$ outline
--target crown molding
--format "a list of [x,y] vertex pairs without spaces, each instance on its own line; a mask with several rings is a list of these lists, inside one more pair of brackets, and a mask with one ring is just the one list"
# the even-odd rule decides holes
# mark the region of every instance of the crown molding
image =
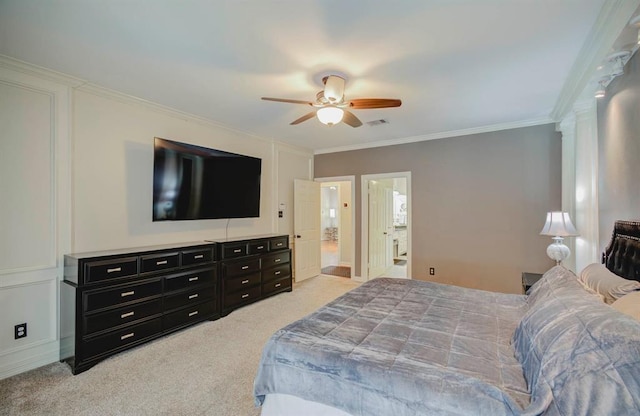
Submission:
[[94,84],[83,79],[71,76],[66,74],[0,54],[0,68],[4,68],[68,86],[75,90],[84,92],[110,99],[126,104],[141,106],[147,109],[187,121],[201,124],[210,127],[214,127],[272,144],[283,144],[293,146],[274,139],[260,136],[244,131],[232,128],[209,119],[188,113],[166,106]]
[[640,4],[640,0],[607,0],[603,6],[574,63],[551,114],[551,119],[560,120],[573,108],[574,103],[579,97],[593,75],[596,68],[605,57],[633,14]]
[[315,150],[313,154],[324,154],[348,151],[405,144],[431,140],[462,136],[527,127],[554,123],[555,121],[548,117],[520,121],[496,124],[477,127],[466,129],[455,130],[405,138],[385,140],[354,145],[329,148]]
[[86,83],[85,80],[39,66],[23,61],[4,55],[0,55],[0,67],[24,74],[29,75],[75,88]]

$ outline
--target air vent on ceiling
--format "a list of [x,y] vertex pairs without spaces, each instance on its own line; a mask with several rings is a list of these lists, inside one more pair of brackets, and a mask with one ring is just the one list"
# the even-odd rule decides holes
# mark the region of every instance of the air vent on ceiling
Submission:
[[380,120],[375,120],[366,122],[366,124],[373,127],[385,124],[389,124],[389,121],[388,121],[384,119],[378,119]]

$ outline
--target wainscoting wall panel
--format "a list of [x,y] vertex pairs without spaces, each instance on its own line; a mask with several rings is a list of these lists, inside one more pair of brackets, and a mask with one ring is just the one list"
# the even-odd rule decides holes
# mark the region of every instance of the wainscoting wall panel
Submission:
[[[49,74],[16,61],[2,58],[0,62],[0,123],[3,127],[0,149],[0,192],[2,199],[0,218],[0,331],[0,379],[55,361],[59,358],[58,315],[58,286],[62,276],[62,255],[69,250],[70,221],[69,202],[70,182],[69,147],[70,86],[74,82],[63,83],[55,73]],[[14,326],[27,323],[27,337],[14,339]]]

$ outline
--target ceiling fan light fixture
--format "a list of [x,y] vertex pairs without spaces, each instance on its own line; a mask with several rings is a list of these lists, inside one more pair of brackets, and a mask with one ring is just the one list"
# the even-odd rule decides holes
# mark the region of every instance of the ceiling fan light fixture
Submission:
[[331,126],[341,122],[344,115],[344,111],[340,108],[333,106],[327,106],[321,108],[317,110],[316,114],[319,121],[324,124]]
[[324,82],[325,86],[324,91],[324,97],[331,103],[338,103],[342,101],[344,92],[345,83],[345,79],[339,76],[334,75],[330,75],[325,78]]

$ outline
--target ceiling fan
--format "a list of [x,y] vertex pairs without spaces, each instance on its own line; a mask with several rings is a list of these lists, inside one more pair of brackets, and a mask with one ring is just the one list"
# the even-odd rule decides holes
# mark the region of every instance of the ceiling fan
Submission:
[[332,126],[342,121],[352,127],[360,127],[362,123],[350,110],[387,108],[401,106],[401,99],[395,99],[369,98],[364,98],[345,100],[344,93],[345,79],[337,75],[328,75],[323,78],[324,90],[317,93],[315,102],[300,100],[262,97],[263,100],[307,105],[318,108],[316,110],[306,114],[290,123],[292,125],[297,125],[316,116],[321,123]]

